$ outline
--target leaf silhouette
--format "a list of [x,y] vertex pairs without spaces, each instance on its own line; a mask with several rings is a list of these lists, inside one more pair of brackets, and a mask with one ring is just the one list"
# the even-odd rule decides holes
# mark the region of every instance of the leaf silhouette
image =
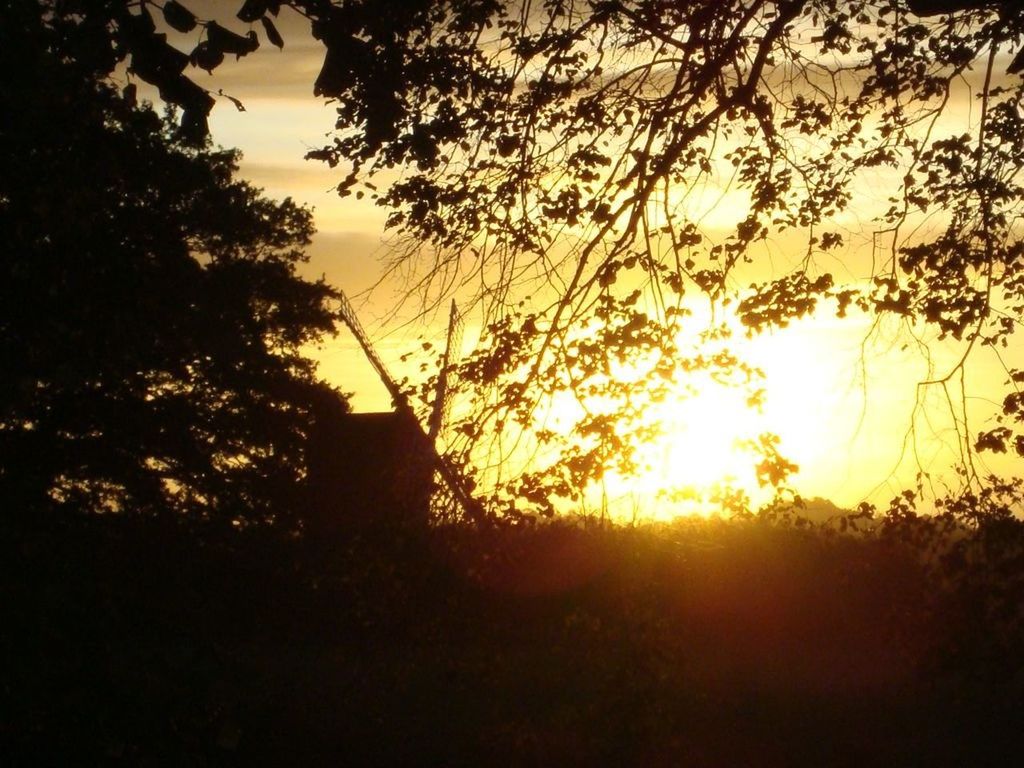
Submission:
[[178,32],[187,33],[194,29],[197,23],[195,16],[192,12],[176,0],[169,0],[164,4],[163,11],[163,15],[167,24]]
[[284,45],[283,39],[275,26],[271,20],[265,16],[260,19],[268,39],[271,43],[280,49],[283,49]]
[[262,17],[267,11],[269,3],[265,0],[246,0],[237,13],[237,18],[247,23],[251,23]]
[[258,48],[259,43],[255,33],[250,31],[245,37],[227,29],[216,22],[210,22],[206,26],[207,41],[211,48],[223,54],[233,54],[237,57],[247,56]]

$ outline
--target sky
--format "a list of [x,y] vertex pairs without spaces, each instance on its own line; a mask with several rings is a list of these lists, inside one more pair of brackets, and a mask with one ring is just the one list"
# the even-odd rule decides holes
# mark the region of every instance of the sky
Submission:
[[[882,503],[903,488],[915,485],[918,471],[926,469],[936,492],[953,479],[941,471],[960,451],[946,395],[958,399],[962,393],[935,387],[922,390],[917,383],[947,369],[961,352],[957,344],[933,345],[933,369],[898,322],[885,322],[874,328],[866,317],[843,321],[821,315],[738,346],[767,376],[767,399],[763,414],[752,416],[742,408],[731,425],[728,395],[710,391],[695,400],[670,405],[661,417],[672,437],[647,451],[652,470],[640,482],[611,484],[625,509],[686,472],[707,474],[739,472],[742,455],[732,446],[733,434],[764,429],[780,434],[782,452],[801,467],[792,484],[806,497],[822,496],[849,508],[865,500]],[[324,277],[352,298],[362,322],[383,359],[399,377],[417,372],[399,358],[419,349],[423,340],[440,341],[444,332],[443,317],[431,323],[415,319],[414,307],[400,307],[402,284],[386,283],[367,294],[382,273],[382,259],[388,254],[384,229],[385,212],[367,200],[339,198],[334,189],[346,170],[303,159],[304,153],[325,143],[333,125],[333,108],[311,94],[323,50],[310,36],[305,21],[285,8],[277,22],[286,43],[282,52],[266,44],[241,62],[226,61],[210,79],[200,71],[193,75],[199,83],[239,99],[246,111],[238,111],[228,99],[219,99],[209,121],[215,143],[243,150],[241,175],[277,199],[288,196],[313,207],[318,230],[305,269],[307,277]],[[320,363],[322,376],[347,392],[356,411],[390,410],[389,396],[349,334],[345,332],[311,352]],[[968,369],[967,386],[973,434],[982,429],[998,407],[993,394],[1006,378],[1000,359],[981,354]],[[247,25],[226,23],[236,2],[192,3],[199,16],[215,16],[239,32]],[[1005,456],[980,467],[1004,471],[1021,468]],[[1024,365],[1024,349],[1019,340],[1003,357]],[[467,318],[467,344],[473,344],[473,318]],[[876,189],[885,189],[885,179],[875,179]]]
[[[368,201],[340,198],[334,190],[344,172],[302,158],[306,152],[325,144],[334,122],[334,109],[311,91],[322,61],[322,46],[309,35],[308,23],[285,7],[276,22],[286,42],[281,51],[263,42],[258,52],[238,61],[226,60],[211,77],[200,71],[190,71],[199,84],[239,99],[245,111],[238,110],[228,99],[219,98],[209,120],[214,143],[242,150],[241,176],[277,199],[288,197],[313,208],[317,232],[303,271],[308,278],[322,278],[345,291],[357,308],[362,322],[375,340],[379,354],[394,364],[420,329],[403,328],[400,332],[391,324],[387,289],[376,292],[373,302],[365,302],[363,294],[378,280],[385,213]],[[352,405],[359,411],[389,410],[391,399],[366,363],[354,340],[347,333],[314,352],[324,376],[353,396]],[[215,17],[235,31],[244,32],[248,26],[239,21],[232,25],[230,12],[238,3],[228,2],[193,3],[189,5],[201,18]],[[188,50],[189,35],[177,35],[183,49]]]

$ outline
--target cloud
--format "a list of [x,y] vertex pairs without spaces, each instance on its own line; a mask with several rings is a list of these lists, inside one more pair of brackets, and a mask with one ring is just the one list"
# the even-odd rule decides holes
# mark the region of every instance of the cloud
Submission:
[[346,232],[323,232],[316,235],[308,251],[311,260],[301,269],[307,277],[318,278],[322,276],[331,284],[342,289],[349,295],[355,295],[369,288],[378,278],[381,272],[380,258],[383,252],[380,237],[363,232],[350,231]]

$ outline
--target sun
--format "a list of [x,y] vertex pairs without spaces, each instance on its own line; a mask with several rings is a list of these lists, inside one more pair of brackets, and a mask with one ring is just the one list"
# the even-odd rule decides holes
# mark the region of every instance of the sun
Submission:
[[747,403],[742,392],[722,385],[710,385],[697,394],[666,403],[651,414],[651,419],[658,423],[664,435],[660,443],[651,445],[651,473],[663,489],[697,487],[710,484],[737,484],[750,490],[750,482],[756,482],[751,453],[746,444],[756,438],[763,428],[763,415]]
[[755,506],[769,499],[772,492],[758,481],[757,471],[758,455],[754,447],[766,430],[766,416],[748,402],[748,392],[742,388],[709,380],[696,390],[682,389],[650,407],[645,415],[646,420],[657,429],[657,437],[634,448],[637,473],[627,476],[612,472],[604,477],[600,486],[602,497],[613,517],[642,517],[648,519],[670,519],[681,515],[710,514],[722,510],[724,497],[744,496]]
[[[779,332],[747,339],[740,330],[727,339],[728,348],[742,361],[763,374],[748,386],[720,381],[708,374],[697,373],[682,381],[662,401],[650,405],[644,414],[645,421],[656,428],[656,438],[635,447],[638,472],[628,476],[610,472],[599,485],[600,498],[613,516],[669,519],[682,515],[728,512],[726,503],[743,497],[752,510],[771,500],[777,490],[758,476],[758,466],[765,458],[765,449],[794,465],[784,484],[807,496],[834,493],[846,453],[835,444],[856,432],[860,411],[859,390],[848,382],[859,351],[859,335],[850,331],[840,341],[818,328],[819,323],[801,322]],[[752,405],[751,392],[760,388],[762,396]]]
[[[757,466],[765,456],[757,450],[763,435],[775,436],[779,442],[768,447],[799,468],[787,477],[785,485],[804,498],[823,497],[850,508],[865,500],[886,504],[890,490],[886,481],[900,461],[903,442],[914,412],[917,383],[929,373],[908,349],[886,342],[866,347],[867,321],[844,321],[818,316],[748,339],[740,330],[727,341],[736,357],[764,374],[756,384],[764,390],[759,407],[749,407],[748,388],[721,383],[706,377],[679,383],[678,390],[648,408],[643,417],[658,430],[658,437],[636,448],[639,471],[633,476],[612,475],[604,480],[601,495],[615,516],[665,519],[688,514],[709,514],[721,511],[723,495],[744,493],[752,510],[772,499],[776,489],[759,481]],[[941,410],[930,406],[928,424],[939,438],[950,430]],[[937,452],[940,445],[922,431],[917,447]],[[913,472],[915,465],[900,471]]]

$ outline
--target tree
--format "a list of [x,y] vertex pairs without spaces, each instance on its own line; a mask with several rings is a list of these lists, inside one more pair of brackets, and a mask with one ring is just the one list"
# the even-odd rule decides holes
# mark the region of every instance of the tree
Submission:
[[[667,381],[702,370],[720,376],[737,372],[737,360],[679,349],[677,332],[688,323],[685,296],[703,295],[754,334],[825,307],[899,316],[914,334],[929,327],[964,344],[961,363],[932,377],[932,385],[950,389],[974,347],[1006,348],[1024,310],[1019,233],[1023,82],[1016,77],[1024,18],[1015,4],[815,1],[667,2],[663,0],[554,0],[542,3],[465,2],[420,4],[394,18],[360,16],[361,4],[307,8],[329,52],[315,89],[339,100],[337,138],[312,157],[355,167],[340,189],[399,167],[403,176],[377,196],[407,239],[404,262],[419,260],[421,281],[434,296],[455,284],[476,282],[491,323],[489,345],[462,370],[470,382],[495,391],[463,427],[471,437],[500,433],[512,422],[536,435],[544,402],[570,390],[581,413],[561,457],[518,491],[542,507],[553,493],[575,497],[583,482],[621,465],[646,427],[639,413]],[[879,173],[894,183],[870,227],[887,242],[865,285],[836,281],[828,262],[853,259],[843,218]],[[967,482],[980,482],[971,458],[975,448],[1024,451],[1020,385],[1024,373],[1009,365],[1004,425],[985,434],[962,434]],[[765,241],[784,236],[800,250],[780,274],[767,274]],[[726,189],[740,196],[731,222],[716,232],[701,219]],[[765,481],[783,481],[791,466],[780,462],[768,442],[759,470]],[[371,71],[335,63],[347,45],[377,63]],[[955,98],[973,99],[972,120],[947,128]],[[942,224],[928,236],[916,227],[929,219]],[[966,424],[966,407],[950,397]],[[615,371],[642,372],[632,380]]]
[[[757,374],[728,352],[728,328],[715,324],[699,337],[714,347],[681,343],[695,296],[734,316],[751,335],[820,310],[900,317],[912,336],[925,331],[962,342],[962,360],[927,383],[945,389],[960,422],[967,422],[966,406],[951,390],[973,350],[1009,346],[1024,307],[1020,236],[1023,83],[1019,77],[1024,18],[1016,3],[975,0],[693,0],[445,0],[382,5],[364,0],[297,0],[291,3],[245,2],[237,16],[276,40],[271,18],[284,4],[305,15],[327,52],[313,91],[338,103],[337,136],[309,157],[350,168],[338,191],[370,195],[390,211],[389,225],[402,236],[395,261],[419,269],[413,284],[435,302],[453,290],[472,290],[488,321],[484,346],[460,371],[480,399],[461,429],[471,443],[517,431],[550,448],[555,458],[538,474],[514,479],[506,502],[550,512],[552,496],[578,497],[581,486],[612,469],[631,469],[630,446],[648,433],[641,411],[675,380],[698,375],[739,382],[757,399]],[[1003,424],[984,433],[960,435],[967,484],[982,482],[971,459],[976,449],[1024,452],[1022,371],[1009,362]],[[135,35],[138,14],[121,7],[99,18],[140,78],[169,83],[185,70],[147,66],[147,50],[168,47],[155,31]],[[544,407],[569,392],[578,414],[568,439],[543,427]],[[205,21],[192,57],[248,51]],[[864,282],[840,281],[832,265],[854,272],[851,234],[875,241]],[[766,437],[758,472],[767,483],[784,482],[790,468]],[[854,231],[843,222],[866,192],[881,197],[865,231]],[[788,264],[766,271],[768,240],[786,237]],[[966,98],[973,104],[967,119],[951,125],[951,103]],[[711,209],[720,219],[714,228],[705,223]]]
[[239,156],[233,151],[191,146],[169,121],[103,81],[106,71],[73,54],[82,50],[94,55],[95,32],[79,19],[47,13],[47,5],[14,2],[0,11],[0,66],[13,75],[0,94],[0,233],[0,494],[6,514],[31,514],[56,505],[91,512],[170,513],[225,521],[286,519],[298,500],[297,485],[305,474],[305,437],[314,412],[346,409],[345,400],[315,378],[313,364],[299,353],[302,346],[334,331],[336,292],[322,281],[304,281],[295,271],[313,230],[310,212],[289,200],[275,203],[235,176]]

